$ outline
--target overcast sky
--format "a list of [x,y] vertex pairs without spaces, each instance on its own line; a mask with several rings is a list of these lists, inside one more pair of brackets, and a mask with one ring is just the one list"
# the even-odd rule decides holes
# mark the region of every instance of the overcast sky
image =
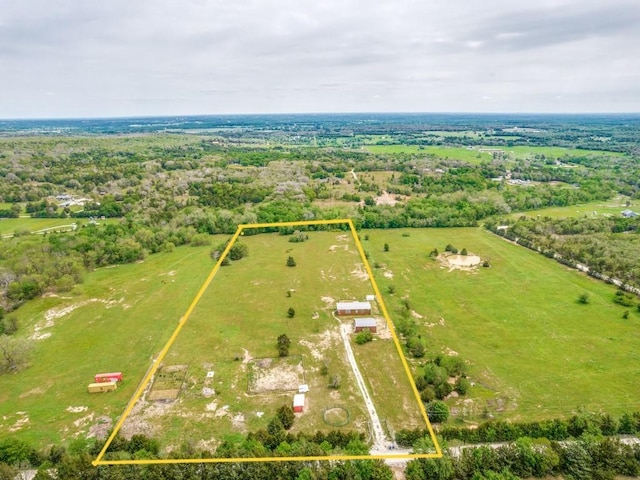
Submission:
[[246,113],[325,112],[640,112],[640,0],[269,0],[0,0],[0,118],[19,118]]

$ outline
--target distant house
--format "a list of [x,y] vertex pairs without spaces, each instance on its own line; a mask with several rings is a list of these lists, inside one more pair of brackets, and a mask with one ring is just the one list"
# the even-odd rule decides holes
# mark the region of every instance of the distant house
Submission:
[[367,329],[373,333],[377,333],[377,323],[376,319],[372,318],[354,318],[354,333],[358,333],[365,329]]
[[639,215],[638,213],[628,209],[623,211],[621,213],[624,218],[633,218],[638,216]]
[[96,374],[94,378],[95,383],[110,382],[115,382],[122,381],[123,379],[123,374],[120,372],[114,372],[110,373],[106,373]]
[[336,315],[371,315],[371,306],[370,302],[348,301],[337,302]]
[[297,413],[301,413],[304,411],[305,399],[305,395],[301,393],[294,395],[293,404],[293,411]]
[[370,301],[375,301],[375,295],[366,295],[366,301],[372,302]]

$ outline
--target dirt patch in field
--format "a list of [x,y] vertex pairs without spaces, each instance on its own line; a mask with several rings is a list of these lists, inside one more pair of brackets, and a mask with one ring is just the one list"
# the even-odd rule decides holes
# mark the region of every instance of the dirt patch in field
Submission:
[[248,391],[253,394],[280,391],[297,391],[298,386],[305,383],[304,376],[304,370],[302,361],[293,359],[289,357],[282,359],[265,358],[253,360],[249,365],[249,380]]
[[327,330],[320,334],[315,335],[311,338],[312,342],[304,339],[299,341],[300,344],[308,348],[312,356],[317,360],[323,360],[325,351],[335,348],[335,346],[339,344],[340,340],[339,330],[335,329],[333,330]]
[[95,438],[99,440],[105,440],[111,430],[113,423],[112,419],[108,416],[104,415],[97,418],[95,423],[89,428],[89,432],[87,434],[87,438]]
[[329,251],[331,252],[335,252],[337,250],[341,250],[348,251],[349,249],[349,245],[347,244],[343,245],[332,245],[329,247]]
[[349,236],[345,234],[341,234],[336,236],[336,241],[341,241],[345,242],[349,241]]
[[366,281],[370,279],[369,278],[368,274],[365,269],[363,264],[359,263],[358,263],[353,271],[351,271],[351,277],[356,278],[362,281]]
[[15,414],[19,417],[13,425],[9,428],[9,432],[14,432],[19,430],[24,426],[30,422],[29,418],[26,412],[20,411]]
[[46,392],[46,391],[49,387],[47,385],[47,388],[39,387],[33,389],[23,393],[18,397],[21,399],[34,395],[40,395]]
[[385,270],[383,274],[385,278],[387,278],[392,279],[394,276],[393,272],[390,270]]
[[88,407],[86,406],[81,406],[73,407],[75,406],[70,406],[66,408],[65,411],[72,413],[80,413],[84,412],[88,410]]
[[398,202],[406,199],[407,197],[399,195],[393,195],[385,191],[381,195],[375,198],[376,205],[384,205],[395,206]]
[[92,298],[87,300],[63,307],[55,307],[46,311],[44,315],[44,322],[40,322],[34,326],[34,333],[29,338],[33,340],[42,340],[50,337],[52,333],[44,330],[51,328],[55,325],[55,321],[66,316],[77,309],[92,303],[104,303],[106,308],[110,308],[123,302],[124,298],[117,300],[109,300],[94,298]]
[[468,271],[475,270],[482,263],[482,259],[479,256],[471,254],[466,255],[452,254],[446,253],[448,254],[440,254],[437,258],[441,263],[443,268],[449,268],[449,272],[456,270],[461,270]]
[[323,302],[326,304],[327,308],[333,308],[336,302],[335,301],[332,297],[324,296],[322,298],[321,296],[322,303]]

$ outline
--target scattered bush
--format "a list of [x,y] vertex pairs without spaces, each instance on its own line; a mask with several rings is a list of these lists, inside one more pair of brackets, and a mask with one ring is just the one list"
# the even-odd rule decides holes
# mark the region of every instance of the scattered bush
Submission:
[[359,345],[361,345],[369,342],[373,340],[373,335],[371,331],[367,328],[366,328],[356,334],[355,336],[355,340],[353,341]]

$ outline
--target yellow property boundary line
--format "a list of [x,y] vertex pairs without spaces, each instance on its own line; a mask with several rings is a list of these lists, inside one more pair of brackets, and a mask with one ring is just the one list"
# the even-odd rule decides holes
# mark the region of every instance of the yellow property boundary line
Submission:
[[[406,359],[375,279],[354,225],[352,219],[334,219],[332,220],[301,221],[274,223],[267,223],[245,224],[239,226],[181,319],[177,327],[140,384],[95,460],[91,463],[95,466],[109,465],[204,463],[266,462],[339,460],[441,458],[442,452],[414,382]],[[380,307],[400,357],[425,423],[435,447],[436,453],[414,454],[341,455],[329,456],[285,457],[217,458],[172,459],[108,460],[103,460],[104,455],[154,375],[185,324],[191,315],[199,301],[213,279],[231,248],[245,229],[319,225],[338,225],[348,224],[360,256],[372,284],[377,301]]]

